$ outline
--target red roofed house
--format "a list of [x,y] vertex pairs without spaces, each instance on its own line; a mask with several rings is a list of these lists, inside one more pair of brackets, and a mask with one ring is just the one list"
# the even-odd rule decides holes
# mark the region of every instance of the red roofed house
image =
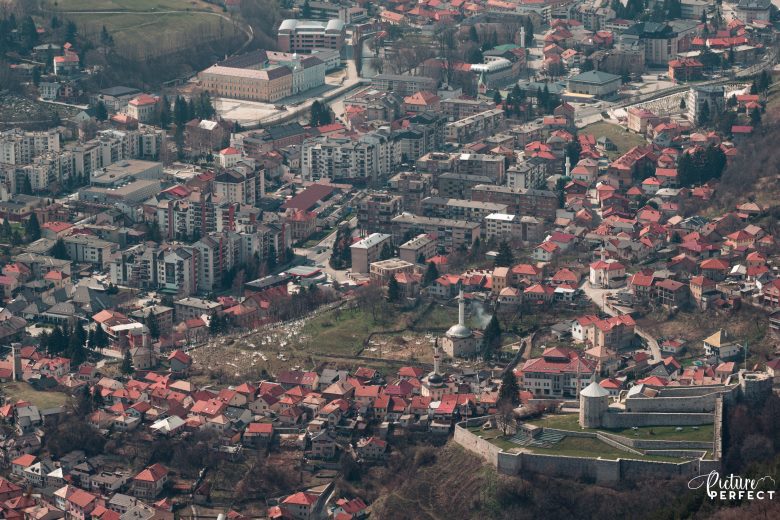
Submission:
[[309,520],[313,518],[313,514],[317,507],[320,497],[321,496],[305,492],[298,492],[289,496],[282,501],[282,507],[288,511],[295,520]]
[[387,442],[374,436],[365,439],[361,439],[356,446],[356,452],[362,459],[375,460],[380,460],[385,458],[387,454]]
[[579,356],[576,351],[560,348],[549,348],[543,352],[542,357],[531,359],[525,362],[521,368],[515,372],[522,387],[538,395],[554,397],[575,396],[579,385],[580,390],[586,386],[595,370],[595,364]]
[[133,480],[133,495],[142,499],[151,499],[157,497],[160,493],[168,480],[168,469],[161,464],[157,463],[148,467],[135,476]]
[[603,258],[590,264],[590,273],[589,280],[592,287],[613,288],[622,286],[626,281],[626,274],[625,267],[619,262],[613,259],[604,260]]
[[150,123],[155,117],[160,100],[158,97],[145,94],[142,94],[129,101],[127,108],[127,114],[131,117],[135,119],[140,123]]

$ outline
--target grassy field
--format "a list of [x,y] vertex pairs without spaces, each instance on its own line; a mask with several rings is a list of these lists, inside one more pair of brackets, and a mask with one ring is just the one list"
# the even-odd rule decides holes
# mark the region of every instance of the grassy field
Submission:
[[711,442],[713,438],[713,425],[701,425],[695,429],[689,426],[683,427],[683,431],[677,431],[674,426],[656,427],[640,427],[635,430],[631,428],[613,429],[602,428],[591,430],[580,428],[578,421],[578,414],[549,415],[539,419],[529,421],[525,423],[537,426],[573,431],[601,431],[631,438],[639,438],[676,441],[698,441]]
[[68,396],[62,393],[52,391],[46,392],[38,391],[28,384],[19,382],[0,383],[0,392],[10,400],[15,401],[20,400],[29,402],[41,409],[52,408],[63,405],[68,401]]
[[597,139],[602,136],[605,136],[611,140],[617,148],[617,151],[609,151],[607,154],[611,160],[625,153],[632,148],[636,146],[647,144],[646,138],[631,132],[619,125],[601,121],[587,126],[581,129],[579,133],[584,134],[593,134]]
[[680,458],[658,456],[638,455],[621,450],[608,445],[596,439],[588,438],[566,437],[551,448],[526,448],[534,453],[564,456],[579,457],[588,457],[593,458],[598,457],[611,460],[620,459],[633,459],[666,462],[682,462]]
[[188,10],[192,9],[218,11],[218,7],[199,0],[47,0],[46,5],[49,9],[65,11],[111,11],[115,10],[130,11],[173,10]]

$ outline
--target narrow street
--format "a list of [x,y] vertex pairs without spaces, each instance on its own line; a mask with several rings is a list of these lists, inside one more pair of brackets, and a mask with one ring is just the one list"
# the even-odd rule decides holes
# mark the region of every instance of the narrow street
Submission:
[[[597,305],[602,312],[611,316],[616,316],[620,314],[613,308],[607,304],[607,298],[612,295],[618,292],[618,290],[610,289],[595,288],[591,286],[589,281],[585,280],[580,288],[587,296],[587,297]],[[651,334],[637,326],[634,332],[646,342],[652,356],[652,359],[655,363],[663,359],[657,340]]]

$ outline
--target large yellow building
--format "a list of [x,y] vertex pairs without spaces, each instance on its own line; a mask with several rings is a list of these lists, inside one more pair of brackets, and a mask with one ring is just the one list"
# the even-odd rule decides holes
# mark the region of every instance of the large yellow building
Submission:
[[273,102],[291,95],[293,83],[293,74],[289,67],[281,66],[258,70],[242,68],[237,68],[215,65],[202,71],[199,75],[203,88],[212,94],[221,97],[266,102]]

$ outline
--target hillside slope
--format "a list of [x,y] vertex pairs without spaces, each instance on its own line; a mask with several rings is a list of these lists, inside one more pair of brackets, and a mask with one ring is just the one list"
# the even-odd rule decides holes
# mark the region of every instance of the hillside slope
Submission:
[[372,506],[372,518],[397,520],[510,519],[514,520],[620,518],[648,519],[703,518],[729,519],[751,517],[751,512],[768,518],[780,513],[780,502],[756,502],[742,508],[716,510],[715,504],[703,498],[703,494],[687,490],[687,479],[667,480],[650,480],[634,484],[624,483],[617,489],[535,475],[522,478],[499,475],[479,458],[451,442],[446,447],[435,451],[435,461],[428,464],[407,464],[407,470],[398,475],[389,469],[377,479],[383,486],[383,491]]

